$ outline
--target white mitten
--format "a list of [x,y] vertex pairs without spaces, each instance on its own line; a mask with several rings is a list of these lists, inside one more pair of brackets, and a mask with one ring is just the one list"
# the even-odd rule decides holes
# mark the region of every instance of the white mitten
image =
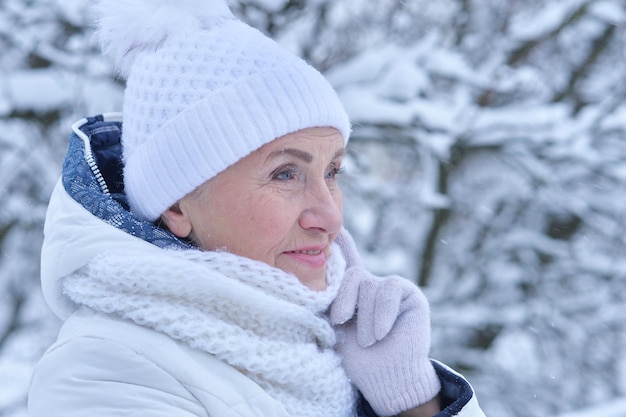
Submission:
[[407,280],[398,276],[378,277],[365,270],[350,236],[343,230],[337,240],[343,251],[348,264],[341,288],[330,309],[330,319],[337,332],[337,351],[343,359],[343,365],[349,377],[378,415],[391,416],[426,403],[437,395],[442,387],[428,356],[430,348],[430,318],[428,301],[419,288]]

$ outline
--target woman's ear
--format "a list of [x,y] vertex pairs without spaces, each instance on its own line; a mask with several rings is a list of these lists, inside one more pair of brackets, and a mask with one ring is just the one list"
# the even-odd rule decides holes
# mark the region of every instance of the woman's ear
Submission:
[[192,231],[192,225],[190,220],[186,214],[181,210],[179,204],[176,203],[161,215],[161,220],[170,231],[180,238],[185,238],[189,237]]

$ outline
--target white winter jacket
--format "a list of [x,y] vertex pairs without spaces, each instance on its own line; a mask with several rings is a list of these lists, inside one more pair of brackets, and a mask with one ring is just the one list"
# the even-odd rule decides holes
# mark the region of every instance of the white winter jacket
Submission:
[[35,370],[29,402],[29,416],[95,417],[103,416],[287,416],[282,405],[268,395],[254,382],[230,366],[211,356],[155,331],[143,328],[132,323],[96,313],[86,308],[80,308],[65,323],[55,344],[46,354]]
[[[243,373],[210,355],[171,338],[163,333],[73,304],[63,293],[61,279],[87,264],[95,256],[114,245],[122,249],[126,245],[154,245],[138,237],[142,232],[134,229],[129,233],[118,228],[118,218],[104,220],[95,215],[99,211],[89,201],[85,201],[68,181],[58,183],[51,197],[45,225],[45,237],[42,252],[42,287],[45,299],[51,308],[64,322],[57,341],[45,354],[36,367],[29,395],[28,410],[31,417],[179,416],[209,416],[216,417],[239,416],[288,416],[283,406]],[[441,364],[433,362],[442,382],[441,398],[445,408],[438,416],[484,417],[470,386],[459,374]],[[119,140],[120,123],[116,120],[108,121],[106,116],[82,121],[76,128],[71,140],[83,142],[85,148],[79,155],[84,155],[97,183],[106,185],[101,172],[92,165],[103,161],[93,158],[89,142],[105,131],[112,138]],[[356,414],[362,416],[375,416],[362,398]]]

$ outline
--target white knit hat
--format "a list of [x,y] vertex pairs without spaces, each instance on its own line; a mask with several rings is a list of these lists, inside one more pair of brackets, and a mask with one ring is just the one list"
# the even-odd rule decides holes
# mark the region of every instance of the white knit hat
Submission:
[[347,143],[350,131],[349,119],[333,88],[319,72],[263,34],[235,18],[224,0],[99,0],[99,35],[105,51],[115,57],[118,70],[127,81],[124,99],[122,140],[125,166],[124,174],[125,188],[133,212],[145,219],[154,220],[181,198],[203,183],[261,146],[279,137],[305,128],[329,126],[337,128]]

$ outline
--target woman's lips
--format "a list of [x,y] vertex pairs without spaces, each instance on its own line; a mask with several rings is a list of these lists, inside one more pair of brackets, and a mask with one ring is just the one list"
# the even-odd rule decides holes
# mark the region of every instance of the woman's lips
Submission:
[[308,248],[306,249],[302,249],[290,251],[284,253],[289,256],[293,259],[308,266],[314,268],[318,268],[326,266],[326,257],[327,259],[325,248]]

